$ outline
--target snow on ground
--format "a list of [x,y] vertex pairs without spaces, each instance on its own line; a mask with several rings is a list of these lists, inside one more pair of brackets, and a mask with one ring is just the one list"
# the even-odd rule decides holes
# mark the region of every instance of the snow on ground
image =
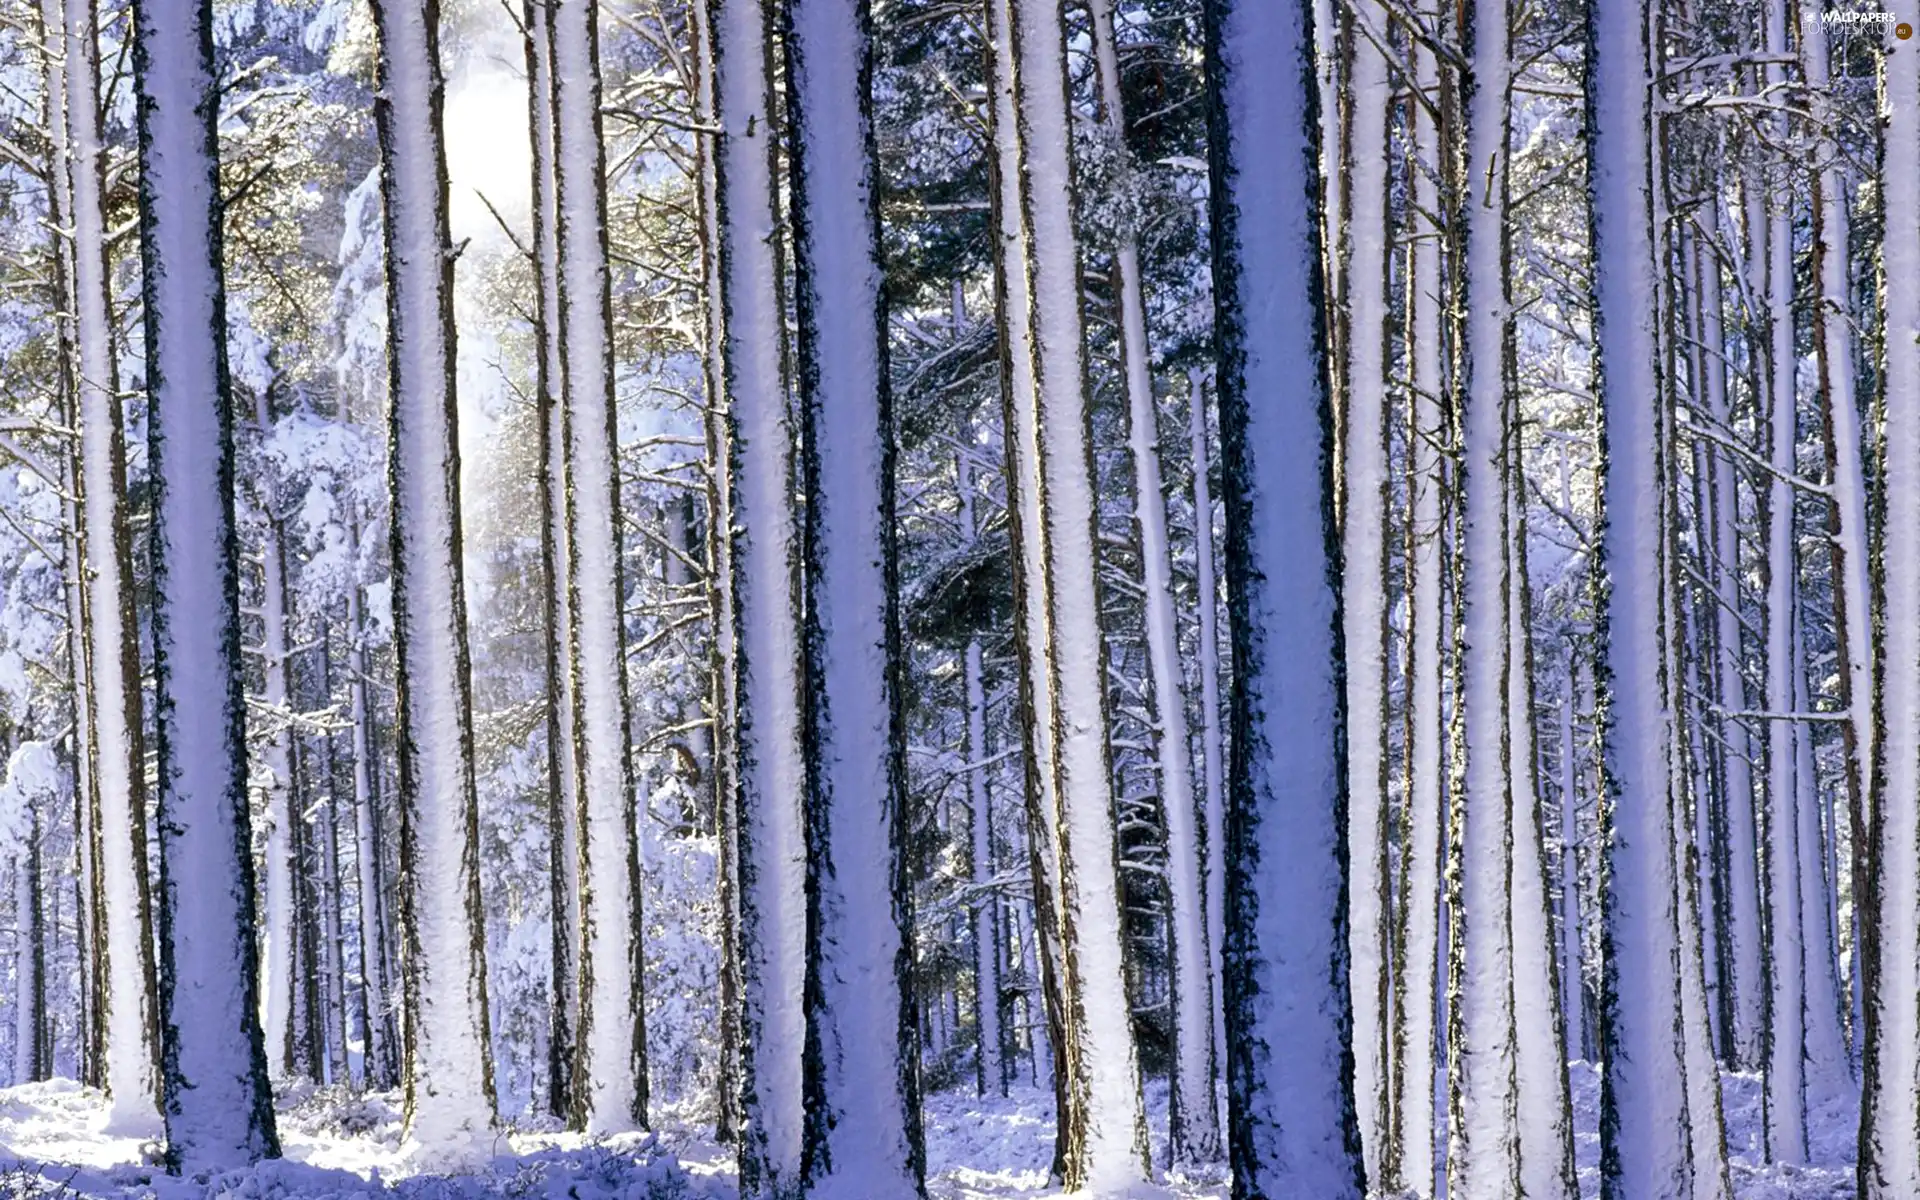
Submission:
[[[406,1166],[396,1097],[305,1087],[282,1093],[278,1118],[286,1159],[209,1180],[170,1179],[151,1164],[152,1145],[106,1132],[107,1109],[101,1094],[64,1079],[0,1090],[0,1200],[367,1200],[395,1196],[411,1200],[732,1200],[731,1153],[711,1140],[710,1131],[669,1117],[657,1139],[631,1136],[604,1142],[538,1128],[503,1134],[496,1157],[479,1173],[457,1177],[413,1175]],[[1041,1200],[1059,1193],[1047,1180],[1053,1137],[1051,1093],[1025,1085],[1003,1099],[947,1091],[925,1099],[929,1200]],[[1856,1112],[1851,1105],[1831,1106],[1814,1114],[1810,1131],[1813,1165],[1759,1166],[1762,1091],[1758,1075],[1727,1074],[1723,1089],[1733,1181],[1738,1200],[1851,1200]],[[1573,1063],[1570,1068],[1576,1123],[1576,1159],[1585,1200],[1598,1198],[1598,1075],[1587,1063]],[[1165,1084],[1156,1080],[1146,1090],[1155,1163],[1165,1163]],[[1223,1200],[1224,1177],[1169,1180],[1179,1200]]]

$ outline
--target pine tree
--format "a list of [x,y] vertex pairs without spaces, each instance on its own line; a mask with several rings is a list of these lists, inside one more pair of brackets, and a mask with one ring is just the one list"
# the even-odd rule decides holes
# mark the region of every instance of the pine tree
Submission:
[[802,799],[805,783],[802,734],[800,595],[789,387],[784,372],[783,242],[777,202],[771,4],[763,0],[716,0],[710,11],[715,54],[716,114],[723,131],[718,141],[716,198],[725,397],[729,419],[731,543],[736,792],[732,805],[740,998],[738,1138],[742,1195],[782,1200],[800,1194],[803,1135],[802,1062],[806,927]]
[[439,59],[439,12],[436,0],[381,0],[373,6],[381,46],[375,112],[380,134],[389,338],[389,434],[395,657],[398,664],[400,907],[406,1129],[422,1164],[461,1164],[489,1151],[495,1115],[484,953],[461,533],[452,287],[455,256],[448,227],[446,162],[441,126],[444,85]]
[[630,713],[626,676],[611,300],[606,223],[605,174],[596,0],[557,0],[551,18],[559,308],[568,489],[573,696],[577,714],[574,757],[581,797],[578,835],[581,843],[578,1056],[573,1074],[575,1122],[592,1134],[646,1127],[647,1094],[638,851],[633,784],[627,741]]
[[202,0],[143,0],[134,10],[134,60],[139,92],[143,298],[150,406],[149,455],[155,488],[152,538],[159,866],[159,1005],[162,1028],[161,1101],[171,1171],[234,1167],[279,1153],[266,1058],[256,1007],[255,889],[248,806],[234,499],[233,407],[227,364],[212,8]]
[[1227,808],[1225,973],[1230,1154],[1235,1198],[1296,1194],[1336,1200],[1361,1196],[1366,1186],[1350,1071],[1352,1010],[1347,981],[1344,741],[1337,533],[1333,524],[1332,451],[1314,140],[1318,111],[1307,10],[1302,4],[1212,0],[1206,5],[1214,274],[1227,531],[1226,565],[1234,642],[1233,736]]

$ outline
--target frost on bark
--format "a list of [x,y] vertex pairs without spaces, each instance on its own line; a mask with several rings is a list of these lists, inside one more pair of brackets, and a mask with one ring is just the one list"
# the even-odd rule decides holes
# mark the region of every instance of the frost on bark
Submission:
[[[1416,160],[1412,184],[1413,207],[1431,217],[1413,232],[1408,251],[1407,339],[1411,395],[1409,405],[1410,520],[1407,536],[1408,648],[1406,794],[1403,820],[1399,960],[1395,979],[1392,1111],[1396,1126],[1397,1171],[1379,1182],[1429,1198],[1435,1186],[1435,1133],[1436,995],[1439,970],[1442,809],[1444,785],[1442,619],[1444,517],[1442,449],[1448,435],[1442,392],[1442,322],[1445,300],[1441,268],[1440,133],[1436,110],[1415,102],[1409,109]],[[1438,103],[1438,68],[1432,51],[1415,46],[1416,81],[1422,93]]]
[[1387,616],[1386,551],[1389,519],[1388,266],[1390,246],[1387,154],[1390,86],[1387,56],[1366,30],[1385,38],[1389,25],[1387,10],[1375,0],[1365,0],[1356,7],[1349,52],[1345,179],[1348,190],[1343,290],[1346,324],[1341,344],[1345,362],[1341,385],[1341,518],[1348,755],[1349,934],[1352,978],[1356,1104],[1369,1180],[1382,1180],[1398,1174],[1389,1113],[1388,1047],[1390,986],[1387,767]]
[[1023,570],[1016,579],[1028,605],[1042,596],[1040,628],[1028,630],[1027,663],[1046,675],[1035,685],[1028,723],[1053,730],[1050,754],[1033,753],[1050,766],[1057,848],[1052,862],[1055,933],[1058,942],[1061,1039],[1055,1048],[1064,1077],[1065,1102],[1060,1122],[1063,1178],[1068,1189],[1101,1196],[1124,1195],[1147,1177],[1145,1125],[1126,979],[1105,690],[1106,649],[1098,600],[1095,519],[1077,241],[1072,202],[1073,162],[1064,13],[1049,5],[1012,4],[1009,23],[993,30],[1011,39],[1011,103],[1017,129],[1018,208],[1031,319],[1025,338],[1008,349],[1030,365],[1033,400],[1010,405],[1008,426],[1010,491],[1024,555],[1037,549],[1037,571]]
[[579,1006],[573,1120],[590,1134],[606,1134],[646,1127],[647,1097],[638,848],[633,783],[627,744],[630,708],[626,681],[611,293],[607,246],[604,147],[602,142],[597,0],[558,0],[552,11],[553,140],[567,492],[571,503],[569,538],[575,770],[579,779]]
[[[1047,717],[1053,689],[1047,661],[1047,532],[1042,519],[1033,358],[1026,351],[1032,331],[1031,276],[1021,198],[1021,132],[1015,102],[1016,59],[1012,31],[1012,0],[989,0],[987,7],[989,106],[992,135],[991,183],[995,273],[1009,535],[1013,554],[1014,629],[1024,756],[1023,796],[1033,907],[1034,956],[1038,965],[1056,1113],[1069,1111],[1063,964],[1056,882],[1059,842],[1054,760],[1056,733]],[[1057,1121],[1051,1176],[1062,1177],[1070,1135],[1067,1122]]]
[[379,0],[373,5],[380,46],[375,113],[380,135],[389,339],[389,461],[399,770],[400,910],[406,1132],[422,1165],[458,1165],[489,1153],[496,1121],[489,1041],[461,535],[453,303],[454,252],[449,237],[436,0]]
[[803,669],[808,950],[805,983],[803,1194],[855,1200],[909,1200],[923,1193],[907,837],[905,746],[899,691],[902,666],[894,487],[896,434],[889,386],[871,91],[873,64],[870,9],[865,0],[786,0],[787,106],[790,122],[794,231],[805,592]]
[[1462,77],[1466,143],[1462,171],[1464,340],[1459,356],[1461,412],[1460,596],[1462,639],[1459,692],[1463,739],[1464,787],[1453,797],[1450,850],[1455,866],[1448,987],[1456,998],[1449,1033],[1450,1103],[1448,1181],[1450,1195],[1516,1195],[1522,1186],[1519,1120],[1523,1108],[1545,1098],[1518,1094],[1515,952],[1515,799],[1510,750],[1519,713],[1511,713],[1513,661],[1509,458],[1516,415],[1510,382],[1511,322],[1508,288],[1507,187],[1510,69],[1507,6],[1496,1],[1468,6],[1462,36],[1472,64]]
[[[1121,228],[1113,253],[1112,285],[1118,312],[1129,453],[1133,469],[1135,520],[1142,566],[1143,613],[1149,672],[1148,700],[1166,839],[1171,1019],[1173,1037],[1169,1115],[1170,1157],[1177,1166],[1214,1161],[1220,1154],[1211,1068],[1212,990],[1203,887],[1201,830],[1194,800],[1190,734],[1180,661],[1171,554],[1162,481],[1157,415],[1138,234],[1130,222]],[[1134,166],[1127,144],[1118,47],[1112,0],[1092,0],[1090,7],[1101,133],[1119,166],[1120,188],[1131,187]]]
[[1221,988],[1221,954],[1224,942],[1224,836],[1225,750],[1220,687],[1221,677],[1213,509],[1205,373],[1197,366],[1188,372],[1189,435],[1194,522],[1199,684],[1201,691],[1201,726],[1206,926],[1211,999],[1212,1051],[1210,1085],[1217,1090],[1223,1072],[1226,1044]]
[[1591,53],[1585,85],[1591,165],[1589,186],[1595,278],[1596,363],[1603,419],[1601,545],[1595,566],[1598,656],[1596,683],[1603,752],[1603,962],[1599,1036],[1602,1062],[1601,1185],[1605,1200],[1680,1200],[1691,1195],[1700,1165],[1694,1161],[1681,1026],[1677,897],[1662,603],[1667,506],[1655,300],[1657,263],[1651,178],[1649,11],[1639,3],[1592,7],[1588,19]]
[[522,17],[529,98],[531,157],[532,261],[535,273],[534,325],[536,397],[540,455],[541,551],[545,585],[542,596],[547,686],[548,814],[550,853],[552,988],[548,1028],[547,1102],[550,1113],[567,1120],[574,1113],[574,1079],[580,1011],[580,794],[575,735],[577,711],[572,663],[573,627],[570,597],[572,504],[568,482],[568,407],[561,398],[565,380],[556,165],[553,52],[553,5],[545,0],[526,0]]
[[1511,893],[1518,1157],[1522,1189],[1533,1200],[1580,1200],[1574,1156],[1574,1133],[1564,1024],[1556,984],[1556,965],[1536,741],[1533,646],[1530,631],[1531,594],[1527,571],[1525,490],[1519,425],[1509,429],[1508,464],[1512,482],[1508,492],[1509,584],[1509,673],[1507,682],[1512,840]]
[[238,1166],[279,1153],[265,1053],[257,1015],[254,880],[248,801],[233,481],[233,409],[227,363],[211,4],[201,0],[144,0],[135,7],[134,61],[139,92],[140,190],[150,461],[155,490],[152,540],[159,864],[159,1009],[162,1028],[161,1099],[169,1170],[190,1172]]
[[[1920,622],[1910,618],[1920,610],[1920,545],[1909,536],[1887,538],[1881,557],[1883,610],[1877,660],[1881,674],[1875,711],[1877,761],[1871,824],[1868,911],[1875,921],[1864,957],[1866,979],[1864,1075],[1858,1173],[1861,1200],[1887,1200],[1920,1194],[1920,1133],[1915,1129],[1913,1099],[1920,1086],[1920,1013],[1910,999],[1920,992]],[[1886,225],[1880,264],[1884,301],[1880,411],[1883,427],[1884,530],[1920,530],[1920,42],[1886,39],[1880,77],[1882,218]]]
[[760,0],[714,0],[710,9],[718,119],[717,202],[725,384],[730,444],[736,792],[733,803],[740,997],[738,1142],[742,1194],[782,1199],[799,1194],[804,1124],[802,1074],[806,924],[802,800],[805,784],[802,727],[799,555],[789,390],[784,372],[783,259],[776,189],[771,7]]
[[1329,400],[1315,136],[1318,108],[1307,7],[1296,1],[1210,0],[1206,5],[1212,228],[1234,676],[1227,847],[1225,970],[1230,1154],[1235,1198],[1299,1195],[1335,1200],[1359,1197],[1366,1187],[1351,1075],[1351,1009],[1347,970],[1344,720],[1338,535],[1334,523],[1332,414]]
[[136,1136],[158,1132],[157,1019],[146,831],[147,806],[140,666],[127,494],[125,434],[113,340],[105,203],[106,150],[102,130],[97,5],[90,0],[72,0],[65,9],[66,111],[71,173],[74,326],[77,350],[75,375],[84,523],[84,549],[94,787],[97,992],[105,1086],[112,1099],[110,1130]]

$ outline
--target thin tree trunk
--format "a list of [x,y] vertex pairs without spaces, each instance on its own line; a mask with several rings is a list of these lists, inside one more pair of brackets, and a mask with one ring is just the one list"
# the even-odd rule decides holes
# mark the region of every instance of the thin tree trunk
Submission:
[[[1804,1088],[1804,984],[1801,910],[1798,883],[1798,825],[1793,723],[1784,719],[1767,722],[1767,842],[1764,856],[1771,919],[1767,923],[1768,977],[1765,1131],[1767,1160],[1805,1163],[1807,1146]],[[1764,396],[1772,470],[1767,496],[1766,615],[1766,706],[1773,713],[1793,712],[1792,653],[1798,562],[1795,533],[1795,492],[1786,479],[1797,474],[1797,363],[1793,320],[1792,191],[1783,185],[1767,193],[1765,225],[1749,230],[1752,237],[1764,239],[1768,382]],[[1767,53],[1787,54],[1785,0],[1769,0],[1765,21]],[[1768,66],[1767,86],[1784,86],[1785,66]],[[1784,116],[1775,118],[1775,135],[1784,139],[1788,125]]]
[[[989,782],[984,654],[978,635],[969,637],[963,651],[965,722],[963,747],[970,813],[971,877],[977,894],[971,916],[975,963],[977,1089],[980,1095],[1006,1095],[1008,1083],[1001,1018],[1000,946],[1002,942],[998,894],[994,887],[993,825]],[[955,484],[958,497],[958,534],[961,545],[971,545],[978,535],[971,456],[972,424],[965,422],[964,447],[955,454]],[[956,282],[954,314],[956,338],[960,328],[960,286]]]
[[[1173,1036],[1169,1117],[1170,1156],[1176,1166],[1209,1162],[1221,1157],[1211,1072],[1212,982],[1206,921],[1201,832],[1194,800],[1190,732],[1181,670],[1151,358],[1137,230],[1124,226],[1113,251],[1113,289],[1118,310],[1129,451],[1134,478],[1135,521],[1142,566],[1143,607],[1149,675],[1147,699],[1165,830],[1171,1017]],[[1128,145],[1112,0],[1091,0],[1089,7],[1099,99],[1099,125],[1125,181],[1135,169]]]
[[[387,946],[386,895],[382,865],[381,821],[373,784],[379,768],[373,757],[372,723],[374,716],[368,702],[365,622],[360,584],[357,578],[347,590],[349,700],[352,731],[353,780],[363,1025],[363,1053],[365,1084],[372,1089],[392,1088],[398,1080],[397,1033],[390,1000]],[[352,560],[358,561],[359,531],[357,519],[349,519],[349,544]]]
[[[265,885],[264,969],[261,990],[261,1019],[266,1041],[270,1077],[281,1079],[293,1075],[298,1065],[294,1056],[297,968],[295,923],[298,864],[292,787],[294,782],[291,723],[283,714],[289,707],[289,683],[286,566],[283,538],[270,483],[263,482],[258,496],[263,524],[262,569],[260,586],[262,701],[274,722],[263,752],[266,833],[264,861]],[[255,432],[263,441],[272,434],[269,392],[263,388],[254,397]]]
[[1193,497],[1198,657],[1197,665],[1201,694],[1201,734],[1203,781],[1202,832],[1205,848],[1205,908],[1212,1037],[1210,1085],[1216,1092],[1223,1076],[1226,1045],[1221,985],[1221,956],[1224,939],[1224,796],[1226,783],[1224,733],[1221,710],[1218,609],[1205,372],[1196,366],[1188,371],[1189,433]]
[[[1442,820],[1444,778],[1442,620],[1444,513],[1441,445],[1448,436],[1442,398],[1442,219],[1437,173],[1440,169],[1440,132],[1432,110],[1417,102],[1410,104],[1415,160],[1410,168],[1413,208],[1429,217],[1411,234],[1407,310],[1410,381],[1409,426],[1410,500],[1406,593],[1409,597],[1406,800],[1403,828],[1401,944],[1398,968],[1393,1110],[1397,1122],[1398,1176],[1380,1181],[1429,1198],[1435,1186],[1436,985],[1439,959]],[[1438,100],[1438,70],[1432,51],[1416,46],[1416,84],[1422,95]]]
[[1531,593],[1527,572],[1525,494],[1519,426],[1511,426],[1508,456],[1512,484],[1508,491],[1509,586],[1508,701],[1512,850],[1511,888],[1516,1054],[1517,1131],[1520,1175],[1525,1195],[1536,1200],[1580,1200],[1574,1160],[1574,1134],[1564,1026],[1555,979],[1555,956],[1537,756],[1533,649],[1530,631]]
[[1460,525],[1462,652],[1459,701],[1463,724],[1464,787],[1453,800],[1453,853],[1459,874],[1449,987],[1459,998],[1450,1038],[1451,1111],[1448,1193],[1471,1196],[1517,1194],[1522,1185],[1518,1119],[1522,1109],[1547,1099],[1518,1093],[1514,926],[1516,854],[1512,765],[1512,674],[1521,667],[1512,660],[1510,508],[1512,425],[1518,419],[1509,385],[1510,311],[1508,292],[1507,196],[1510,46],[1505,3],[1471,5],[1461,37],[1471,56],[1471,70],[1463,75],[1463,109],[1466,125],[1463,278],[1464,340],[1457,358],[1461,369],[1462,508]]
[[71,160],[77,403],[84,515],[91,712],[97,797],[95,885],[100,898],[96,945],[106,1087],[112,1099],[109,1130],[136,1137],[158,1132],[158,1038],[146,832],[147,814],[140,663],[129,523],[124,424],[114,350],[104,190],[105,162],[100,95],[97,7],[93,0],[69,0],[66,10],[67,141]]
[[542,0],[530,0],[523,7],[531,141],[532,258],[536,274],[535,361],[540,448],[545,669],[547,674],[546,735],[548,745],[552,955],[547,1074],[547,1111],[564,1119],[574,1114],[574,1077],[580,1010],[580,864],[579,825],[582,800],[576,759],[576,703],[572,668],[571,531],[573,516],[568,478],[569,411],[561,396],[566,376],[558,236],[552,25],[554,6]]

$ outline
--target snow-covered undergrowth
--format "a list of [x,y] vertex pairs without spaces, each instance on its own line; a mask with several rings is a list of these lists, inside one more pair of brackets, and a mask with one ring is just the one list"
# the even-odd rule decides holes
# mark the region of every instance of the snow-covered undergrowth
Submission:
[[[474,1173],[456,1176],[411,1173],[402,1143],[397,1098],[308,1088],[283,1094],[278,1118],[286,1159],[206,1180],[170,1179],[149,1162],[154,1146],[106,1131],[107,1110],[100,1094],[64,1079],[0,1090],[0,1200],[351,1200],[397,1196],[412,1200],[732,1200],[731,1154],[699,1129],[666,1116],[659,1137],[596,1141],[548,1130],[516,1130],[502,1136],[495,1158]],[[1048,1181],[1053,1132],[1050,1092],[1020,1085],[1005,1099],[950,1091],[927,1097],[924,1112],[931,1200],[1039,1199],[1059,1193]],[[1723,1078],[1727,1144],[1737,1200],[1842,1200],[1853,1195],[1852,1153],[1858,1112],[1848,1103],[1810,1113],[1808,1166],[1762,1165],[1761,1083],[1755,1075],[1729,1074]],[[1588,1063],[1570,1065],[1580,1183],[1584,1200],[1598,1200],[1599,1079]],[[1164,1083],[1155,1080],[1146,1091],[1156,1165],[1166,1162]],[[1227,1194],[1224,1177],[1168,1180],[1179,1200],[1219,1200]]]

